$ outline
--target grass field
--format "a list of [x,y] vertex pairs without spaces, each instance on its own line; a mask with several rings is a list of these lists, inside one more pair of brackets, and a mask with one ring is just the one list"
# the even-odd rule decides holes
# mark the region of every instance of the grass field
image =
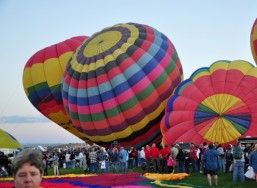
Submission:
[[[219,181],[218,179],[219,185],[218,186],[214,186],[212,187],[225,188],[257,188],[257,182],[254,181],[256,180],[250,180],[248,179],[244,182],[243,183],[239,182],[233,182],[232,178],[232,174],[226,174],[222,172],[221,171],[218,175]],[[190,176],[182,180],[176,181],[179,183],[185,183],[194,185],[199,188],[210,187],[208,184],[206,176],[202,174],[198,173],[191,173]],[[60,174],[62,175],[67,174],[84,174],[84,172],[82,168],[70,169],[65,169],[61,168],[60,170]],[[142,174],[144,173],[141,168],[136,168],[135,167],[134,172],[142,172]],[[54,169],[50,168],[48,170],[48,175],[53,175],[53,170]],[[113,171],[110,172],[113,173]]]

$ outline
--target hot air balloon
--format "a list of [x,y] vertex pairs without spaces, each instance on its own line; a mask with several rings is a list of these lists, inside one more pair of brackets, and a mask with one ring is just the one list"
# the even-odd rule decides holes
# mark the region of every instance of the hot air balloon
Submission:
[[165,115],[162,119],[160,127],[163,135],[163,143],[170,146],[175,143],[180,142],[192,142],[199,144],[204,142],[211,143],[216,142],[222,144],[235,143],[238,138],[249,136],[257,136],[257,68],[248,62],[240,60],[234,61],[219,61],[215,62],[209,67],[204,67],[197,70],[192,74],[190,78],[182,82],[177,88],[173,96],[169,98],[165,111]]
[[257,19],[256,19],[252,27],[250,38],[251,52],[252,50],[253,57],[255,61],[256,65],[257,63]]
[[175,48],[170,40],[163,34],[150,26],[134,23],[127,23],[114,25],[94,34],[78,48],[72,57],[65,70],[62,84],[63,102],[67,113],[68,113],[73,124],[78,130],[86,134],[89,140],[102,146],[107,145],[115,141],[124,146],[132,146],[139,147],[150,142],[161,142],[160,123],[168,97],[173,93],[174,89],[181,81],[183,76],[181,63]]
[[23,147],[15,137],[14,137],[9,133],[1,129],[0,130],[0,150],[9,149],[22,149]]
[[41,50],[35,53],[27,62],[24,69],[23,74],[23,84],[25,92],[28,98],[35,108],[40,111],[43,115],[52,121],[64,128],[68,131],[82,139],[85,139],[84,135],[80,132],[73,126],[66,113],[63,104],[62,100],[61,85],[61,81],[63,73],[68,62],[74,51],[81,43],[89,37],[85,36],[78,36],[66,40],[57,44],[52,45]]

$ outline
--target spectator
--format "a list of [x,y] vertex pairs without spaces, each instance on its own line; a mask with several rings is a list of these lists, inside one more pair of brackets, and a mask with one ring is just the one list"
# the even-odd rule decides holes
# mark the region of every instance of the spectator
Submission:
[[59,153],[55,152],[53,158],[53,167],[54,175],[58,176],[59,174],[59,159],[58,154]]
[[250,166],[252,167],[255,174],[255,178],[257,183],[257,144],[254,145],[254,150],[250,153],[249,158],[249,166]]
[[126,150],[122,147],[120,149],[119,155],[121,170],[122,172],[126,172],[126,165],[128,157],[128,154]]
[[8,157],[3,153],[5,152],[0,152],[0,170],[3,166],[6,171],[8,170],[8,162],[9,164]]
[[47,153],[43,153],[43,161],[45,166],[44,171],[44,175],[47,176],[48,174],[48,163],[49,161]]
[[245,160],[244,158],[243,149],[241,147],[240,143],[238,143],[233,147],[232,151],[234,160],[233,161],[233,181],[236,182],[237,182],[239,176],[240,181],[243,182],[245,181],[244,170],[244,164]]
[[138,166],[138,152],[136,148],[133,148],[132,153],[133,159],[132,166],[133,168]]
[[76,162],[75,158],[75,154],[73,150],[70,155],[70,161],[72,170],[73,169],[75,169]]
[[138,152],[139,163],[138,164],[139,166],[143,166],[142,165],[145,161],[145,154],[144,147],[141,147],[141,148]]
[[78,158],[79,156],[79,167],[82,167],[84,159],[84,155],[82,151],[80,151],[79,154]]
[[40,185],[44,171],[44,164],[42,159],[43,157],[41,151],[37,150],[33,150],[25,149],[16,155],[14,158],[12,166],[12,170],[14,179],[15,188],[19,188],[28,187],[38,188]]
[[115,147],[114,146],[112,155],[111,160],[112,160],[114,169],[116,173],[118,172],[118,168],[119,156],[119,152],[117,148]]
[[133,169],[133,160],[134,162],[133,149],[135,148],[131,147],[130,148],[128,151],[128,167],[129,171],[132,171]]
[[100,173],[102,173],[106,172],[106,168],[105,155],[103,148],[100,148],[100,150],[97,154],[98,164],[99,162],[99,167],[98,167],[100,171]]
[[232,164],[233,160],[232,149],[231,145],[228,145],[225,153],[225,173],[229,173],[229,169]]
[[203,161],[206,169],[207,177],[208,182],[211,187],[212,185],[212,177],[213,177],[215,185],[217,186],[218,184],[218,176],[217,174],[218,166],[217,162],[218,158],[218,154],[217,150],[214,149],[214,145],[212,144],[210,144],[208,150],[206,150],[203,156]]
[[106,166],[105,172],[109,173],[110,171],[110,158],[109,151],[108,153],[104,147],[103,150],[103,151],[105,159],[105,165],[106,163],[105,167]]
[[155,143],[153,143],[151,148],[150,149],[150,154],[152,158],[153,168],[154,168],[154,172],[158,172],[157,171],[161,172],[160,165],[160,153],[158,148],[157,148]]
[[199,165],[197,155],[198,147],[195,145],[197,144],[191,143],[190,160],[191,158],[192,166],[192,171],[195,172],[199,172]]
[[225,172],[225,153],[224,149],[220,143],[217,147],[218,155],[218,169],[224,172]]
[[[176,161],[177,155],[179,151],[178,148],[179,148],[179,144],[174,144],[170,151],[172,157],[174,161]],[[176,167],[174,162],[173,171],[174,173],[175,171],[175,169]]]
[[144,149],[145,155],[146,167],[146,171],[149,172],[150,170],[150,164],[152,160],[152,158],[150,152],[150,146],[148,145],[146,145],[145,150]]
[[173,168],[174,164],[173,163],[175,162],[172,157],[170,153],[168,154],[167,165],[168,169],[168,173],[172,173],[173,172]]
[[86,153],[84,153],[83,156],[83,167],[84,173],[87,173],[88,171],[88,162],[86,161],[88,161]]
[[90,161],[89,172],[92,173],[96,173],[97,169],[97,153],[93,150],[95,149],[90,149],[89,156],[88,156]]
[[66,167],[67,169],[72,167],[71,166],[70,154],[71,156],[70,152],[66,152],[65,159]]
[[160,149],[161,157],[162,160],[161,161],[161,172],[168,172],[168,169],[167,162],[170,152],[170,150],[166,144],[163,149],[163,146],[161,150]]
[[179,150],[176,158],[177,160],[178,172],[182,173],[186,172],[185,167],[185,159],[186,155],[184,151],[183,152],[182,148],[179,147],[178,151]]

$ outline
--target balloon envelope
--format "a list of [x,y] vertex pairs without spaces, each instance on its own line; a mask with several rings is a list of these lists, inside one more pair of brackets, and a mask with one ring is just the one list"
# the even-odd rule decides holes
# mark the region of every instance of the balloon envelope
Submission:
[[16,149],[23,148],[22,146],[12,135],[1,129],[0,130],[0,148],[9,149]]
[[167,98],[171,95],[175,88],[181,81],[183,75],[180,60],[174,47],[170,40],[163,34],[150,26],[133,23],[119,24],[106,28],[95,34],[82,44],[80,48],[76,50],[64,73],[63,85],[63,100],[65,108],[70,117],[74,126],[80,131],[86,134],[89,140],[100,145],[110,145],[113,141],[117,141],[124,146],[129,145],[138,147],[146,144],[150,142],[161,141],[160,122],[163,115]]
[[250,38],[250,42],[252,54],[256,64],[257,64],[257,19],[256,19],[252,27]]
[[83,134],[75,129],[65,111],[62,100],[61,87],[61,81],[63,73],[67,64],[73,53],[80,44],[89,37],[83,36],[78,36],[66,40],[57,44],[52,45],[41,50],[35,53],[28,61],[25,66],[23,73],[23,83],[24,89],[28,98],[35,108],[36,108],[45,116],[68,131],[82,139],[85,138]]
[[193,142],[197,144],[205,142],[217,142],[221,144],[226,143],[235,143],[238,138],[248,136],[257,136],[257,99],[256,95],[257,91],[257,68],[245,61],[217,61],[209,67],[204,67],[197,70],[192,74],[190,78],[182,82],[177,88],[174,94],[168,101],[165,114],[161,122],[161,128],[163,136],[163,143],[170,146],[176,142]]

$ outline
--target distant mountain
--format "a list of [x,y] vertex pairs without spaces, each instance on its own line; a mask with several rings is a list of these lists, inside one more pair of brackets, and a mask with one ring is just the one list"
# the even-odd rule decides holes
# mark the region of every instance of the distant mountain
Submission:
[[36,123],[34,122],[49,123],[50,121],[50,120],[43,116],[1,116],[0,119],[0,123]]

